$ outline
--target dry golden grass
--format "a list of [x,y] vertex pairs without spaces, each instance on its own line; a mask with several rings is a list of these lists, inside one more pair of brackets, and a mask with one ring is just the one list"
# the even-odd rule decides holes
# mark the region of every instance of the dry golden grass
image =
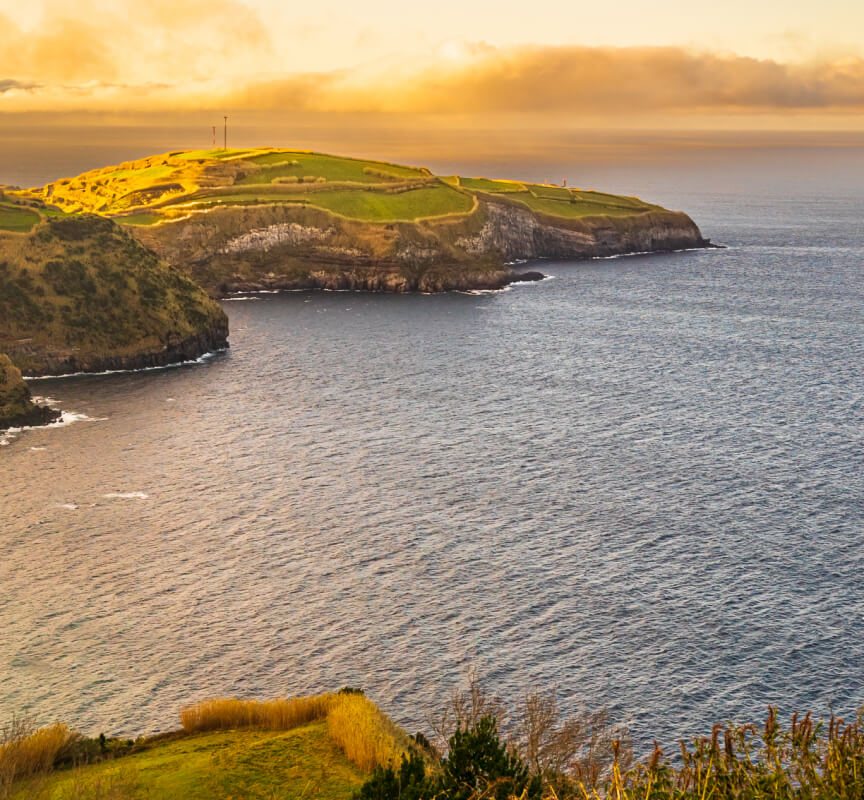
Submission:
[[361,694],[338,694],[333,700],[327,718],[327,730],[331,739],[346,755],[355,764],[363,770],[372,771],[376,766],[397,765],[406,748],[401,744],[398,730],[382,713],[374,703]]
[[325,719],[334,698],[331,693],[305,697],[278,698],[267,701],[243,700],[232,698],[212,698],[184,708],[180,711],[180,719],[184,730],[189,733],[206,731],[251,728],[270,730],[288,730],[313,721]]
[[187,733],[235,729],[289,730],[314,721],[326,719],[328,736],[356,766],[369,772],[376,767],[398,762],[407,745],[399,731],[382,713],[374,703],[359,693],[328,693],[309,697],[281,698],[265,701],[218,698],[208,699],[182,709],[179,720]]
[[48,771],[53,767],[59,753],[77,739],[78,735],[65,724],[56,724],[36,730],[29,729],[26,723],[13,721],[11,729],[4,732],[0,746],[0,798],[15,780]]

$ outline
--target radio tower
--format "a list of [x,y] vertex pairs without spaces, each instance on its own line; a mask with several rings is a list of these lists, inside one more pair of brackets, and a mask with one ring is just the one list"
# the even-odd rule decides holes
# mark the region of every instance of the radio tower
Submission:
[[228,117],[226,114],[224,117],[224,148],[227,152],[227,123]]

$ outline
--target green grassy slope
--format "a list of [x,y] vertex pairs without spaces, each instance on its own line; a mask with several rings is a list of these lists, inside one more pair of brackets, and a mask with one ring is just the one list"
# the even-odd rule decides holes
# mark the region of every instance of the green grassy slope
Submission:
[[516,201],[543,215],[568,219],[590,216],[631,216],[659,208],[635,199],[559,187],[484,178],[436,177],[423,168],[288,149],[263,148],[250,150],[208,150],[168,153],[60,180],[34,192],[44,201],[70,213],[91,212],[114,217],[128,225],[154,225],[221,206],[260,204],[306,204],[347,218],[376,223],[411,222],[440,216],[469,214],[476,207],[475,196],[486,196]]
[[228,800],[232,798],[250,800],[312,800],[349,800],[367,776],[348,760],[327,735],[325,722],[316,722],[286,732],[230,731],[188,735],[172,741],[157,742],[143,750],[114,761],[107,761],[76,769],[61,771],[20,785],[12,800],[70,800],[81,797],[115,797],[124,800]]

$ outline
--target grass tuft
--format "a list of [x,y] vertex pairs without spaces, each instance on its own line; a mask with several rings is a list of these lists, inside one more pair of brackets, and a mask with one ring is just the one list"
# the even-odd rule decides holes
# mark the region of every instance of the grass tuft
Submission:
[[355,764],[362,770],[371,771],[380,766],[396,765],[407,748],[401,744],[397,729],[382,713],[375,704],[362,694],[354,693],[340,693],[333,700],[327,719],[327,731],[331,739],[346,755]]
[[182,709],[180,713],[181,724],[187,733],[234,729],[289,730],[311,722],[324,719],[333,701],[333,694],[322,694],[307,697],[279,698],[266,701],[217,698],[208,699]]
[[0,736],[0,797],[4,796],[13,782],[30,776],[49,771],[54,765],[62,751],[78,739],[79,735],[66,725],[60,723],[33,730],[26,721],[13,720]]

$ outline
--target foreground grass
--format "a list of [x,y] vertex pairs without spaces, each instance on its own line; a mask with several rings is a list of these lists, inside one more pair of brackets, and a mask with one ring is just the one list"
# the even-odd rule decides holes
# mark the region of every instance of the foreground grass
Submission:
[[189,735],[174,741],[160,743],[120,759],[58,772],[22,783],[12,795],[13,800],[68,800],[92,797],[115,797],[121,800],[226,800],[230,798],[256,800],[292,800],[322,798],[330,800],[348,800],[367,778],[366,774],[351,762],[327,734],[326,723],[322,721],[308,724],[286,732],[248,731],[223,731]]

